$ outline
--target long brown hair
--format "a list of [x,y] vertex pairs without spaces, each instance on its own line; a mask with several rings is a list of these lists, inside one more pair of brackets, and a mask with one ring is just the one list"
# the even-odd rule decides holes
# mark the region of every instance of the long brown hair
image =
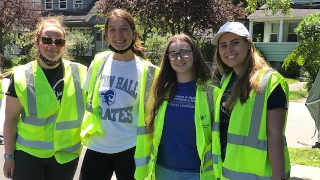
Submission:
[[168,101],[172,99],[176,93],[177,87],[177,78],[175,70],[171,67],[169,59],[167,55],[169,51],[169,46],[174,42],[181,41],[186,42],[190,45],[193,55],[193,68],[195,77],[197,81],[197,85],[200,85],[200,87],[204,87],[205,83],[211,78],[211,71],[205,62],[202,54],[200,50],[196,44],[192,39],[192,38],[187,35],[182,33],[183,34],[177,34],[172,37],[167,44],[162,56],[160,67],[160,71],[157,77],[154,85],[152,91],[151,97],[147,105],[151,107],[149,115],[147,118],[147,131],[151,134],[154,130],[154,120],[157,114],[160,107],[164,101]]
[[132,50],[134,54],[136,54],[146,60],[147,60],[147,58],[143,51],[146,49],[146,48],[142,46],[142,41],[138,40],[137,41],[138,36],[135,23],[133,18],[131,14],[125,10],[121,9],[113,9],[113,10],[109,12],[106,18],[105,25],[104,24],[105,30],[105,36],[107,36],[108,28],[108,24],[110,20],[110,18],[115,17],[119,17],[125,19],[129,24],[134,34],[137,34],[134,38],[133,40],[134,42],[133,48]]
[[[239,75],[232,88],[232,93],[228,98],[225,105],[228,109],[232,109],[236,102],[239,97],[242,104],[244,104],[249,97],[251,90],[255,90],[258,94],[260,91],[260,85],[258,80],[259,72],[265,67],[269,67],[268,63],[260,56],[256,50],[254,45],[251,39],[243,37],[246,43],[250,45],[243,69],[243,70]],[[217,47],[215,51],[214,62],[218,65],[220,73],[224,75],[230,74],[233,70],[233,68],[228,66],[223,62],[219,53],[219,47]]]

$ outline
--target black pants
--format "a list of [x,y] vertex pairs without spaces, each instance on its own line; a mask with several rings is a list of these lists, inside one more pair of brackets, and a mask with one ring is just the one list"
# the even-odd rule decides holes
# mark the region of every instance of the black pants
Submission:
[[98,152],[88,149],[86,151],[81,170],[80,176],[80,180],[108,180],[112,178],[113,173],[114,171],[118,180],[134,180],[134,176],[135,166],[134,159],[135,147],[124,151],[113,154],[107,154]]
[[63,164],[59,164],[56,160],[54,156],[50,158],[39,158],[31,155],[25,152],[16,150],[15,153],[15,168],[12,180],[73,180],[78,164],[79,158],[77,158],[67,163]]

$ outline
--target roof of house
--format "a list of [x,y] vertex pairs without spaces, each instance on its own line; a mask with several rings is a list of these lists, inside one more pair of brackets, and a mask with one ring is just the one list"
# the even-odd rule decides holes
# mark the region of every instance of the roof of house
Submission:
[[291,17],[288,15],[283,15],[280,11],[273,15],[272,14],[271,10],[266,13],[265,10],[265,5],[261,7],[253,13],[248,16],[247,19],[257,21],[269,21],[277,19],[292,19],[290,20],[298,19],[302,19],[303,17],[308,15],[312,13],[320,13],[320,2],[316,2],[312,3],[295,3],[291,5],[292,10],[291,11],[292,16]]
[[[44,16],[46,16],[50,14],[59,14],[63,15],[64,22],[67,24],[76,23],[90,23],[89,21],[94,17],[96,17],[97,10],[94,5],[95,5],[95,1],[92,2],[92,3],[88,5],[85,9],[73,10],[55,10],[45,11],[41,14]],[[97,20],[93,20],[95,24],[96,23],[100,21]]]

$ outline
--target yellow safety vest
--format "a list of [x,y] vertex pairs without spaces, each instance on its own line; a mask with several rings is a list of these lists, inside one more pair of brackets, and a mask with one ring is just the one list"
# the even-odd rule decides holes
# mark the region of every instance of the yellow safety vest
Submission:
[[[83,145],[87,146],[88,140],[90,135],[94,134],[98,135],[103,136],[104,134],[101,127],[101,122],[99,108],[99,88],[101,75],[104,65],[107,60],[109,56],[113,54],[111,51],[106,51],[96,55],[93,62],[92,67],[92,74],[89,86],[88,93],[87,105],[81,130],[81,138]],[[147,61],[143,61],[144,65],[143,72],[141,76],[141,84],[139,102],[139,119],[144,119],[145,100],[150,89],[152,85],[154,78],[159,72],[159,68],[153,65]]]
[[[284,78],[277,72],[268,68],[264,68],[260,74],[260,79],[261,93],[256,94],[254,90],[250,92],[250,96],[244,104],[241,104],[240,100],[238,99],[233,109],[231,114],[228,132],[226,156],[223,163],[220,154],[221,156],[220,137],[220,130],[219,119],[216,119],[213,130],[213,142],[220,142],[218,143],[214,143],[212,148],[215,174],[222,179],[243,180],[272,180],[272,171],[267,150],[267,132],[266,128],[267,114],[267,102],[268,98],[277,85],[280,84],[284,91],[288,100],[289,91],[288,86]],[[290,175],[290,163],[287,145],[286,146],[285,130],[283,130],[284,149],[286,178],[289,179]],[[232,73],[230,73],[226,78],[222,85],[218,100],[215,104],[219,115],[220,104],[221,98],[230,80]]]
[[[212,180],[216,179],[213,169],[213,165],[211,153],[211,144],[212,140],[211,135],[211,128],[214,121],[214,109],[213,105],[217,98],[220,90],[212,83],[208,83],[208,85],[206,88],[202,87],[197,87],[196,93],[195,110],[196,139],[197,149],[199,157],[201,161],[200,178],[202,180]],[[150,134],[147,134],[145,121],[143,119],[139,119],[138,125],[137,150],[136,148],[135,159],[136,164],[135,179],[143,179],[148,176],[149,180],[154,179],[154,175],[155,167],[157,159],[158,147],[161,139],[163,128],[166,109],[168,102],[164,101],[165,102],[161,105],[155,118],[155,129],[152,140]]]
[[63,60],[64,70],[64,86],[62,99],[60,104],[55,95],[42,70],[35,60],[25,65],[19,66],[13,69],[14,75],[14,84],[17,95],[24,110],[18,122],[17,129],[16,149],[21,150],[39,158],[48,158],[54,155],[57,161],[61,164],[69,162],[76,158],[80,155],[82,149],[80,137],[80,130],[86,103],[86,95],[81,86],[85,78],[87,67],[77,63]]
[[1,79],[0,82],[0,98],[1,100],[4,96],[3,88],[2,81]]

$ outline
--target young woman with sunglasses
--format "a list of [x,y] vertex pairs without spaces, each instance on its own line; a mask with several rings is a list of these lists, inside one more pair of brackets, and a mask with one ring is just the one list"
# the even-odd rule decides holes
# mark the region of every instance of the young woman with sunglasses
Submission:
[[157,67],[150,63],[143,52],[144,48],[141,45],[141,41],[138,41],[138,34],[133,17],[127,11],[120,9],[114,9],[108,13],[105,24],[105,35],[110,50],[97,54],[94,59],[89,68],[87,77],[83,88],[88,92],[88,101],[87,108],[83,122],[81,135],[84,144],[87,148],[81,170],[80,180],[103,180],[112,178],[114,172],[119,180],[134,180],[135,163],[134,158],[137,144],[136,139],[138,131],[138,119],[144,119],[144,105],[145,97],[152,85],[153,78],[157,71]]
[[219,91],[217,78],[211,79],[211,72],[205,62],[200,50],[192,38],[184,34],[177,34],[170,39],[163,54],[159,74],[156,79],[148,106],[150,112],[147,121],[147,135],[140,138],[149,143],[148,148],[136,150],[138,151],[148,151],[150,154],[149,166],[145,170],[150,180],[155,174],[155,179],[160,180],[182,180],[186,179],[201,180],[208,179],[212,180],[216,179],[214,175],[211,152],[211,126],[214,118],[213,107],[213,102],[215,102]]
[[5,160],[3,170],[4,176],[8,178],[12,177],[15,180],[69,180],[73,179],[77,166],[80,154],[82,149],[80,135],[81,124],[85,108],[86,95],[81,86],[84,81],[87,69],[84,65],[61,59],[66,49],[66,31],[62,24],[62,17],[58,17],[49,17],[41,20],[38,24],[35,33],[34,43],[37,50],[35,54],[35,60],[29,63],[13,68],[13,75],[8,89],[5,113],[4,134],[5,144]]

